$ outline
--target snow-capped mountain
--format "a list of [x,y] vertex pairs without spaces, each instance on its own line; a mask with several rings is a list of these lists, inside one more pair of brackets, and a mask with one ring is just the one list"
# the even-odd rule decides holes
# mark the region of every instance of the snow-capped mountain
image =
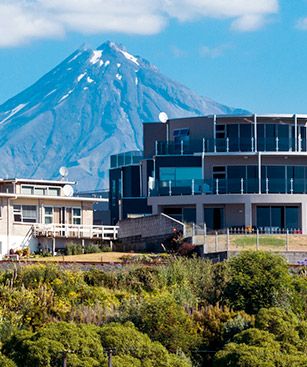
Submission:
[[0,177],[59,178],[58,169],[66,165],[69,169],[69,179],[78,181],[78,190],[105,188],[108,184],[109,155],[130,150],[142,149],[142,122],[157,121],[160,112],[165,111],[170,118],[213,113],[221,114],[243,113],[247,111],[230,108],[207,98],[201,97],[186,87],[162,75],[157,68],[144,59],[130,54],[122,47],[109,41],[96,49],[80,48],[34,84],[0,106],[0,154],[1,158]]

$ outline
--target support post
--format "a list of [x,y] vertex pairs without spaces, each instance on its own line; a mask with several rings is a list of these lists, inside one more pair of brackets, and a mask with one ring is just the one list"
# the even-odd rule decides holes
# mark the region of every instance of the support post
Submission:
[[298,135],[297,132],[297,116],[295,113],[294,117],[295,133],[295,138],[294,136],[295,140],[294,144],[295,146],[295,152],[297,152],[298,145],[297,142]]
[[258,193],[261,194],[261,179],[262,181],[261,174],[261,153],[258,153]]
[[214,124],[213,128],[214,140],[213,138],[214,142],[214,152],[216,152],[216,115],[214,115],[213,118],[213,126]]
[[246,202],[245,205],[244,209],[245,221],[245,228],[248,227],[252,227],[252,206],[250,202]]
[[257,227],[256,234],[256,249],[258,252],[259,248],[259,230]]
[[227,234],[226,243],[226,249],[228,253],[230,246],[230,239],[229,228],[227,228],[227,231],[226,236]]
[[258,115],[254,114],[254,152],[257,152],[258,151],[257,144],[257,116]]
[[204,211],[203,204],[201,203],[197,203],[196,206],[196,223],[197,225],[202,226],[204,222]]
[[215,252],[218,252],[218,233],[219,232],[215,231]]
[[54,236],[52,239],[52,255],[55,256],[55,241],[56,241]]

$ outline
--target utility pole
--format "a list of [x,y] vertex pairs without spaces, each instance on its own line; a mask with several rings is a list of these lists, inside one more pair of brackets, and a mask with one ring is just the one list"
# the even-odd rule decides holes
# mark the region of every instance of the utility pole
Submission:
[[62,361],[62,365],[63,367],[67,367],[67,352],[64,351],[62,357],[63,358]]
[[108,349],[107,351],[108,361],[108,367],[112,367],[112,355],[113,351],[112,349]]

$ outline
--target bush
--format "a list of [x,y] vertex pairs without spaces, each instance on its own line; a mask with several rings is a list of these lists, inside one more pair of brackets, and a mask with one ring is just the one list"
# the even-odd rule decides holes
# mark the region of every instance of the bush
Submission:
[[196,347],[200,341],[196,324],[182,306],[178,305],[174,299],[170,294],[165,292],[145,299],[138,305],[131,306],[129,314],[130,320],[137,326],[139,330],[149,335],[153,340],[158,341],[164,345],[169,351],[174,352],[181,350],[185,353],[189,353],[192,347]]
[[185,242],[179,247],[178,252],[178,254],[182,256],[185,256],[190,257],[194,254],[195,254],[196,247],[197,246],[191,243]]
[[91,244],[84,246],[84,253],[86,254],[95,253],[99,253],[101,252],[101,248],[97,245]]
[[114,367],[139,367],[143,366],[160,367],[191,367],[191,362],[183,356],[179,357],[168,352],[160,343],[151,341],[148,335],[144,334],[137,330],[133,324],[128,322],[122,325],[121,324],[113,323],[103,326],[100,332],[102,344],[104,348],[112,348],[116,350],[116,355],[113,363]]
[[239,255],[230,259],[229,263],[230,269],[230,278],[226,286],[225,293],[231,305],[237,310],[243,310],[249,313],[255,314],[262,308],[269,308],[275,306],[281,306],[285,308],[290,306],[294,289],[292,284],[292,280],[288,270],[288,265],[283,257],[269,253],[268,252],[243,252]]
[[98,367],[102,365],[106,362],[98,333],[98,328],[90,325],[77,325],[70,323],[61,322],[57,323],[50,323],[35,333],[20,331],[15,334],[4,346],[4,352],[16,362],[17,366],[24,367],[45,367],[62,366],[63,352],[67,351],[67,365],[71,367],[77,367],[81,366],[86,367]]
[[65,250],[65,254],[68,255],[78,255],[83,253],[83,248],[81,244],[69,243],[68,243]]

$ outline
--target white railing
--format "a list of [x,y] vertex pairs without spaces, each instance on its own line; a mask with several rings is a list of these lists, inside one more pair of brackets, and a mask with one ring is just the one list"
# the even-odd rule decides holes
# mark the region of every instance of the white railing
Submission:
[[59,237],[68,238],[93,239],[112,240],[116,240],[118,235],[118,226],[104,226],[86,225],[64,224],[34,224],[32,227],[34,237],[51,237],[55,238]]

